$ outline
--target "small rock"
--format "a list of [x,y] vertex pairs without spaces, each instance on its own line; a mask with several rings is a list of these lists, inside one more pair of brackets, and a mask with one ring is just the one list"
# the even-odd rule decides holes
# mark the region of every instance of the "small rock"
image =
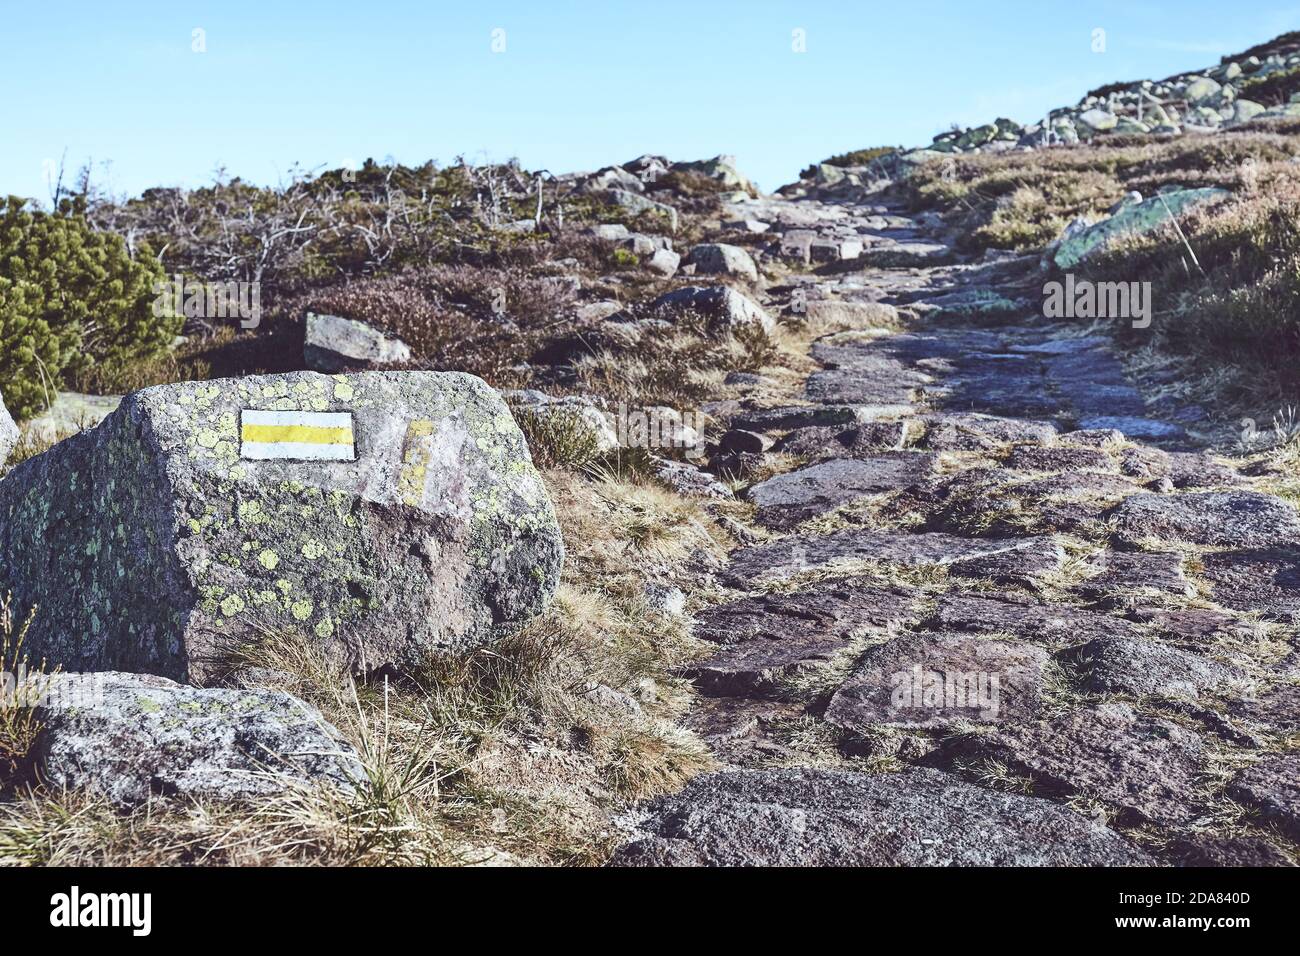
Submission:
[[729,500],[734,498],[731,489],[708,473],[692,465],[651,455],[651,465],[653,473],[659,480],[684,497]]
[[587,228],[586,233],[600,240],[612,242],[628,238],[630,234],[628,228],[622,224],[596,224]]
[[307,367],[317,371],[335,373],[354,368],[368,368],[386,364],[398,364],[411,360],[411,349],[399,339],[388,336],[365,323],[337,316],[307,313],[304,356]]
[[1081,429],[1090,430],[1102,430],[1111,429],[1121,432],[1126,438],[1142,440],[1175,440],[1185,437],[1186,433],[1182,426],[1153,419],[1131,416],[1100,416],[1081,419],[1079,423]]
[[722,435],[718,445],[723,451],[760,454],[768,450],[772,445],[772,440],[763,434],[741,429],[732,429]]
[[746,497],[757,505],[759,522],[770,527],[788,527],[814,515],[822,513],[867,495],[893,490],[912,484],[933,473],[937,460],[935,455],[913,452],[896,452],[860,459],[832,460],[773,477],[749,488]]
[[678,270],[681,260],[681,256],[672,250],[660,248],[656,250],[644,263],[645,267],[666,278],[671,278]]
[[688,286],[665,293],[653,301],[650,308],[666,312],[694,312],[706,318],[715,328],[759,330],[770,334],[775,328],[775,322],[761,307],[742,294],[724,286]]
[[738,246],[721,243],[707,243],[694,246],[690,251],[686,261],[696,267],[696,274],[719,274],[743,277],[756,282],[758,278],[757,268],[752,258],[746,250]]

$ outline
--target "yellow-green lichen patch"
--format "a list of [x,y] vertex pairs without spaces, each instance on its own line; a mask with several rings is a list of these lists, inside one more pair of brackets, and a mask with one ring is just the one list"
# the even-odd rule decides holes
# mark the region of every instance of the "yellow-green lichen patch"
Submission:
[[258,560],[261,565],[269,571],[274,571],[278,566],[280,562],[279,555],[273,550],[268,548],[261,551],[258,556]]

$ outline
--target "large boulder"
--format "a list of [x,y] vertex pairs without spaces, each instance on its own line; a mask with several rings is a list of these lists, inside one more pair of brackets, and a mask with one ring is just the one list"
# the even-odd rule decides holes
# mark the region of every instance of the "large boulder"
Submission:
[[42,692],[33,712],[39,729],[32,753],[35,773],[44,783],[58,789],[85,789],[118,805],[136,805],[158,796],[188,799],[238,800],[281,793],[287,785],[326,786],[349,791],[367,779],[356,750],[312,707],[280,690],[199,689],[156,676],[110,672],[87,674],[57,674],[34,685]]
[[724,286],[688,286],[673,290],[657,298],[651,305],[654,310],[673,313],[692,312],[704,317],[713,328],[722,330],[733,329],[757,329],[770,334],[775,328],[775,322],[759,305],[740,293]]
[[1065,270],[1072,269],[1087,258],[1105,248],[1113,242],[1124,237],[1148,234],[1167,224],[1172,216],[1176,217],[1206,202],[1227,196],[1227,190],[1211,187],[1167,191],[1139,202],[1126,205],[1108,218],[1064,237],[1056,249],[1053,260],[1058,268]]
[[70,671],[111,669],[145,672],[200,682],[233,643],[256,641],[266,631],[301,632],[358,670],[418,664],[432,653],[457,651],[491,642],[541,611],[557,586],[564,551],[556,517],[521,435],[501,397],[478,378],[460,373],[379,372],[331,376],[307,372],[152,387],[129,396],[108,420],[16,468],[0,485],[0,573],[21,608],[38,608],[26,651]]
[[3,394],[0,392],[0,466],[2,466],[15,445],[19,437],[19,431],[3,402]]
[[353,368],[364,368],[408,362],[411,358],[410,348],[399,339],[390,336],[362,322],[338,316],[308,313],[306,319],[304,357],[307,367],[318,371],[334,373]]

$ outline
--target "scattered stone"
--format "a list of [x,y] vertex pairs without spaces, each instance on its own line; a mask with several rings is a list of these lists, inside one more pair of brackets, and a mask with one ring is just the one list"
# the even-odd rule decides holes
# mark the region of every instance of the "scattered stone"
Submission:
[[762,454],[772,447],[772,439],[761,433],[739,429],[731,429],[722,435],[719,441],[719,447],[722,451],[755,454]]
[[645,267],[666,278],[671,278],[676,274],[681,262],[681,255],[671,250],[661,248],[654,251],[644,263]]
[[919,445],[924,448],[937,451],[976,451],[993,450],[1008,442],[1050,442],[1057,436],[1055,427],[1047,423],[1005,418],[975,413],[947,413],[940,415],[924,416],[921,420],[929,429]]
[[651,455],[651,465],[653,473],[659,480],[684,497],[723,500],[732,500],[734,496],[730,488],[708,473],[693,465]]
[[666,293],[658,298],[651,304],[651,308],[667,312],[694,312],[709,320],[714,328],[734,330],[762,330],[765,334],[775,330],[775,323],[761,307],[740,293],[724,286],[687,286]]
[[1032,718],[1039,710],[1044,669],[1050,661],[1046,650],[1030,644],[959,634],[902,632],[884,644],[869,650],[857,670],[835,693],[826,712],[826,720],[838,726],[862,733],[877,725],[913,729],[948,729],[968,723],[984,724]]
[[88,790],[120,806],[138,805],[156,797],[231,801],[282,793],[289,784],[352,789],[367,778],[357,753],[314,708],[280,690],[194,689],[151,675],[105,672],[54,675],[43,680],[43,698],[33,713],[41,728],[32,754],[39,778],[55,789]]
[[306,317],[304,359],[308,368],[321,372],[336,373],[358,368],[363,369],[381,365],[398,364],[411,361],[411,350],[405,343],[362,322],[338,316],[309,313]]
[[1215,689],[1242,676],[1240,672],[1198,655],[1146,639],[1109,634],[1066,652],[1061,656],[1079,668],[1085,689],[1098,693],[1124,694],[1136,697],[1148,695],[1196,700],[1202,692]]
[[897,489],[914,483],[933,473],[938,458],[930,453],[897,452],[858,459],[835,459],[770,478],[750,488],[745,496],[758,506],[758,521],[768,527],[790,527],[802,521],[868,495]]
[[536,390],[505,390],[501,393],[516,416],[527,415],[544,422],[565,423],[587,435],[594,453],[601,454],[618,449],[620,445],[618,436],[606,415],[592,400],[581,396],[553,397]]
[[443,653],[489,644],[543,610],[557,586],[564,548],[552,506],[504,400],[478,378],[460,373],[378,372],[333,376],[307,372],[159,386],[130,395],[104,423],[15,468],[0,484],[0,572],[21,608],[39,607],[24,650],[68,671],[131,670],[199,681],[230,645],[257,641],[268,631],[303,634],[356,668],[406,667]]
[[1081,796],[1099,800],[1119,810],[1119,822],[1186,825],[1204,812],[1193,796],[1205,767],[1205,754],[1200,736],[1168,720],[1143,715],[1125,703],[1105,703],[1078,709],[1053,721],[1001,726],[990,733],[959,743],[955,747],[1001,763],[1014,772],[1032,778],[1037,791],[1062,797]]
[[1238,774],[1230,783],[1226,792],[1228,796],[1257,811],[1264,822],[1275,826],[1293,840],[1300,840],[1300,753],[1293,752],[1285,754],[1269,756]]
[[839,458],[861,458],[872,457],[882,452],[900,451],[906,443],[908,432],[907,423],[902,421],[864,423],[852,428],[818,426],[795,429],[775,445],[777,451],[810,459]]
[[788,769],[727,771],[697,776],[680,793],[651,802],[638,815],[634,836],[614,853],[613,866],[926,866],[1149,865],[1148,855],[1111,830],[1048,801],[979,788],[941,771],[917,768],[898,773],[864,774],[841,770],[792,768]]
[[586,228],[586,233],[600,240],[612,242],[627,238],[630,234],[628,228],[622,224],[596,224]]
[[950,565],[951,573],[959,577],[987,579],[996,583],[1007,585],[1013,584],[1033,589],[1042,578],[1061,570],[1066,560],[1064,549],[1052,538],[1044,536],[1030,539],[1032,543],[1016,549],[996,552],[956,561]]
[[907,406],[916,400],[917,389],[931,382],[930,376],[913,370],[876,368],[838,368],[815,372],[806,380],[805,391],[808,400],[829,404],[892,405]]
[[1279,498],[1250,491],[1196,492],[1173,495],[1137,494],[1127,498],[1115,508],[1111,515],[1119,537],[1128,541],[1146,537],[1197,544],[1247,548],[1266,548],[1274,545],[1300,543],[1300,522],[1294,508]]
[[851,406],[810,405],[806,406],[787,406],[744,412],[731,418],[731,427],[760,432],[781,431],[806,427],[823,426],[852,425],[859,421],[859,413]]
[[743,277],[757,283],[758,277],[757,268],[750,254],[742,247],[721,243],[707,243],[693,246],[685,262],[695,266],[696,274],[718,274]]

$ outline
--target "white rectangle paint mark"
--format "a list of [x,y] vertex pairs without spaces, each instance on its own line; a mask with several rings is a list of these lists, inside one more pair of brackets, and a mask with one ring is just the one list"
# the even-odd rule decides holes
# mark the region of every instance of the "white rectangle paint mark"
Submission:
[[299,460],[352,461],[356,459],[353,414],[348,412],[271,411],[246,409],[241,411],[241,457],[250,460]]

